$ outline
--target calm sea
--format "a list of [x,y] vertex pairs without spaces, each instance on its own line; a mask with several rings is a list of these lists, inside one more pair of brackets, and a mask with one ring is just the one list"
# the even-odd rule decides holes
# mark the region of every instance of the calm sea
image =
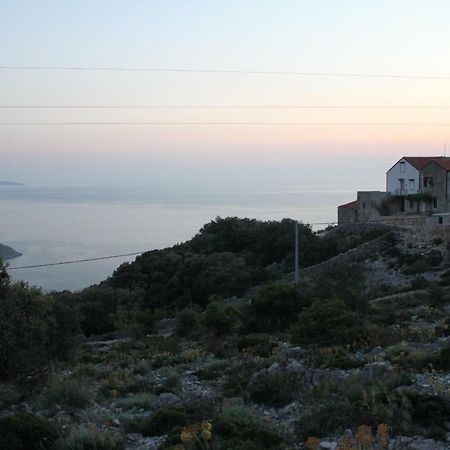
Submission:
[[[336,205],[352,200],[354,194],[350,192],[320,191],[309,192],[292,189],[261,189],[250,186],[217,186],[210,185],[201,187],[59,186],[28,186],[0,187],[0,243],[7,244],[24,255],[9,261],[10,267],[50,263],[143,251],[166,247],[186,240],[195,235],[202,225],[218,216],[233,216],[272,220],[288,217],[308,222],[321,222],[336,221]],[[130,257],[61,266],[10,271],[15,280],[24,280],[45,290],[77,290],[106,279],[123,261],[132,261],[135,257]]]

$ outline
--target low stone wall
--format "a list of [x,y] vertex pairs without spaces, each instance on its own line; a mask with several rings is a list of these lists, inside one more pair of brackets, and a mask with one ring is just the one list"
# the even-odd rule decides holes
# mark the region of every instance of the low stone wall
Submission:
[[[332,267],[338,264],[346,265],[365,260],[380,252],[386,248],[388,244],[386,237],[386,233],[384,235],[362,244],[354,248],[333,257],[321,263],[306,268],[300,269],[299,274],[300,278],[306,276],[310,277],[318,275]],[[283,278],[284,283],[294,282],[294,274],[290,274]]]
[[423,226],[427,225],[427,216],[423,215],[400,215],[396,216],[395,215],[391,216],[385,216],[381,218],[382,222],[388,225],[405,226]]

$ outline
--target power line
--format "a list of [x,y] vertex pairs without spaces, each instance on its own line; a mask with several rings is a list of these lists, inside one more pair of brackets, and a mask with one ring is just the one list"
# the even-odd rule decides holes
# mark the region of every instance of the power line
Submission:
[[[125,257],[140,255],[150,250],[145,250],[145,251],[123,254],[98,257],[89,258],[85,259],[73,260],[59,262],[40,264],[23,266],[9,267],[8,266],[7,270],[12,270],[27,269],[48,267],[81,263],[111,259]],[[303,225],[328,225],[337,224],[337,222],[319,222],[315,223],[309,223]]]
[[279,71],[273,71],[237,69],[201,69],[177,68],[130,67],[70,66],[34,66],[12,65],[2,65],[0,70],[54,71],[97,71],[138,72],[183,73],[198,73],[221,74],[263,75],[301,76],[308,77],[337,77],[370,78],[393,79],[408,79],[431,80],[450,80],[450,76],[433,75],[405,74],[388,74],[366,73],[328,72]]
[[450,109],[450,105],[359,105],[310,105],[306,104],[304,105],[0,105],[0,109]]
[[135,256],[140,255],[145,252],[137,252],[133,253],[107,256],[91,258],[78,260],[74,260],[59,262],[42,264],[23,266],[13,267],[9,267],[6,269],[11,270],[28,269],[64,265],[87,262],[103,260],[118,258],[122,257]]
[[165,122],[153,121],[151,122],[0,122],[0,126],[104,126],[102,125],[111,126],[177,126],[238,126],[242,125],[245,126],[345,126],[392,127],[449,127],[450,123],[425,123],[403,122],[392,123],[388,122]]

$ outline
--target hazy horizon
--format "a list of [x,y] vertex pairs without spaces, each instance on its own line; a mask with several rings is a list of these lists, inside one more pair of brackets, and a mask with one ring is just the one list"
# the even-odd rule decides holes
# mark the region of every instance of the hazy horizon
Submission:
[[[0,109],[0,122],[299,122],[388,124],[331,126],[327,125],[120,125],[0,126],[0,178],[28,183],[186,184],[227,181],[275,183],[282,175],[287,183],[302,181],[304,186],[361,189],[384,189],[384,171],[403,155],[442,154],[450,136],[446,124],[450,103],[449,79],[298,76],[261,74],[115,71],[0,70],[0,106],[135,105],[177,106],[270,106],[266,108],[38,109]],[[199,1],[80,1],[73,3],[48,0],[37,2],[3,0],[0,9],[0,66],[65,66],[321,72],[443,77],[450,75],[450,32],[446,23],[450,10],[449,2],[434,0],[432,8],[418,1],[345,2],[325,0],[312,3],[287,0],[282,2],[234,1],[223,3]],[[273,108],[292,105],[322,105],[396,106],[388,109],[313,109]],[[422,106],[414,110],[397,106]]]

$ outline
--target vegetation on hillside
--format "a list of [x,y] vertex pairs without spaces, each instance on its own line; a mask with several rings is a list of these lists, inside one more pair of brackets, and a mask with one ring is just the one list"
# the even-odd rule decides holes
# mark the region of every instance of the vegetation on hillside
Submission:
[[47,294],[21,283],[11,283],[5,267],[0,272],[0,448],[19,449],[168,449],[266,450],[317,449],[322,439],[334,440],[338,449],[406,448],[419,434],[433,440],[435,448],[445,448],[450,420],[450,375],[449,256],[445,240],[432,237],[417,250],[415,240],[399,230],[388,233],[384,228],[334,229],[315,234],[308,226],[300,226],[301,267],[312,266],[378,237],[386,244],[379,252],[354,261],[343,259],[302,277],[298,285],[287,282],[293,263],[293,221],[269,222],[234,218],[218,219],[204,226],[192,240],[171,248],[149,252],[118,268],[108,280],[79,292],[56,292]]

